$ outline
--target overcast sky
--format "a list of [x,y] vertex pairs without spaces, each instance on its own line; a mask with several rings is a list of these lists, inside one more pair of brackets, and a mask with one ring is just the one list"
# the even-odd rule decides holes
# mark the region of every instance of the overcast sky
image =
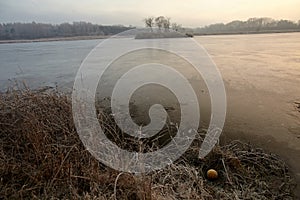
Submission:
[[300,20],[300,0],[146,0],[55,0],[0,0],[0,22],[32,22],[57,23],[79,21],[87,21],[99,24],[119,24],[139,26],[143,25],[142,19],[148,16],[157,16],[162,15],[171,17],[171,20],[188,27],[197,27],[213,23],[222,22],[228,22],[236,19],[245,20],[251,17],[270,17],[276,19],[287,19],[295,21]]

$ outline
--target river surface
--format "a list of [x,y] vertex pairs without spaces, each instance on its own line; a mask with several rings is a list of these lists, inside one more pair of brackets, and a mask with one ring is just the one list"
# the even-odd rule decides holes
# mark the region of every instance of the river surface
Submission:
[[[299,186],[300,184],[300,111],[296,106],[295,102],[300,102],[300,33],[288,33],[283,34],[237,35],[215,36],[202,36],[193,38],[206,49],[220,70],[225,84],[227,97],[227,113],[225,125],[221,141],[226,142],[234,139],[238,139],[252,143],[269,151],[278,154],[288,163],[296,177]],[[0,44],[0,88],[3,92],[7,87],[14,85],[15,80],[24,80],[29,87],[34,88],[44,86],[57,87],[64,90],[72,88],[75,75],[81,63],[87,55],[101,40],[85,40],[83,41],[67,41],[11,44]],[[206,88],[199,87],[199,91],[204,92]],[[149,92],[150,97],[155,92]],[[204,108],[204,113],[209,112]]]

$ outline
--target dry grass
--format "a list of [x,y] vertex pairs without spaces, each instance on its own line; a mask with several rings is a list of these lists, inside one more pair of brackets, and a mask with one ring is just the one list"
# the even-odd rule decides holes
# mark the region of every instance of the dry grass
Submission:
[[[11,91],[0,95],[0,199],[293,199],[293,191],[294,185],[286,165],[277,156],[265,153],[260,149],[256,149],[248,145],[236,141],[221,147],[217,147],[203,160],[197,159],[199,142],[195,141],[189,150],[175,163],[164,169],[148,174],[137,176],[125,173],[121,173],[106,167],[93,158],[84,148],[79,139],[72,120],[71,101],[67,96],[56,92],[42,92],[24,90],[20,91]],[[207,180],[205,174],[208,168],[215,168],[219,173],[219,178],[214,181]],[[109,126],[115,128],[114,123]]]

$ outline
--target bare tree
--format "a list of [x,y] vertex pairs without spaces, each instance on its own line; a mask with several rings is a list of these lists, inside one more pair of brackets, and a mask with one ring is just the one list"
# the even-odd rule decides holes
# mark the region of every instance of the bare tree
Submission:
[[155,19],[155,23],[156,25],[159,29],[160,31],[163,26],[165,19],[165,17],[164,16],[160,16],[156,18]]
[[149,18],[145,18],[143,21],[145,22],[145,26],[150,28],[152,32],[152,28],[154,25],[154,17],[147,17]]
[[170,27],[170,18],[169,17],[165,17],[163,21],[163,26],[165,30],[165,31],[169,31]]
[[182,26],[181,25],[176,23],[172,23],[172,26],[171,24],[172,29],[176,31],[180,31],[181,28],[182,30]]

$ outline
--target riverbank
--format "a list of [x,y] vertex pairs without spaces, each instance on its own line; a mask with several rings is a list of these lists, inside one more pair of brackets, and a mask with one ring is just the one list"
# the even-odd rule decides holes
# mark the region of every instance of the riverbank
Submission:
[[[76,132],[72,118],[71,101],[68,96],[52,91],[37,91],[24,90],[20,91],[10,91],[0,95],[0,140],[1,144],[0,159],[0,199],[34,198],[43,199],[96,199],[145,199],[222,199],[226,200],[233,199],[294,199],[294,182],[286,164],[277,156],[238,141],[232,141],[222,146],[217,146],[203,161],[198,158],[198,149],[205,132],[199,131],[197,138],[187,152],[178,160],[166,168],[147,174],[137,176],[116,171],[107,167],[93,158],[83,146]],[[101,113],[99,121],[110,134],[116,133],[117,125],[112,122],[106,113]],[[213,180],[208,178],[206,174],[208,169],[215,169],[218,173],[218,177]],[[131,144],[127,144],[123,148],[129,148]],[[118,137],[123,137],[121,133]]]

